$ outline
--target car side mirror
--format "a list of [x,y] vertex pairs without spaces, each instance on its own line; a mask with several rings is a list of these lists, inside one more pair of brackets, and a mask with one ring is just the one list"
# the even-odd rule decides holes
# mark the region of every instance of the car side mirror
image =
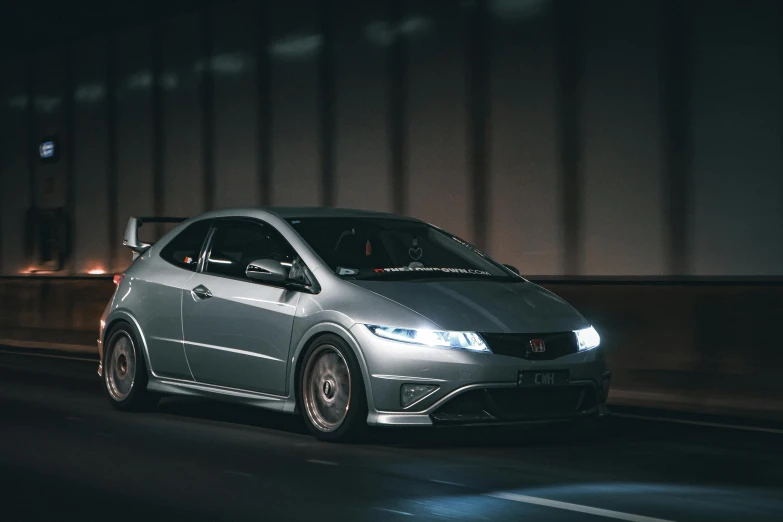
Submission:
[[260,259],[250,263],[247,267],[245,272],[248,279],[267,282],[283,282],[287,280],[289,276],[290,267],[287,267],[278,261],[270,259]]
[[521,275],[519,269],[513,266],[508,264],[504,264],[503,266],[515,273],[517,275]]

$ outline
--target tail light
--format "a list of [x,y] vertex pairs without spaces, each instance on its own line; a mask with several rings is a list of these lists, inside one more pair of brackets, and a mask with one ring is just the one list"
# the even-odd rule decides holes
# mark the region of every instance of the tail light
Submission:
[[113,277],[113,281],[116,286],[119,286],[123,280],[124,278],[124,274],[115,274]]

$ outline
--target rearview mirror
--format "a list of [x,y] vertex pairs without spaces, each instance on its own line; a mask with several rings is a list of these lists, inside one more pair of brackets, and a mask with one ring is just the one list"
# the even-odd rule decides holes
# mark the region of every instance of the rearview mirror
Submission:
[[508,264],[504,264],[503,266],[515,273],[517,275],[521,275],[519,269],[513,266]]
[[270,259],[260,259],[250,263],[246,269],[246,276],[252,280],[270,282],[283,282],[287,280],[289,276],[290,267],[285,266],[281,262]]

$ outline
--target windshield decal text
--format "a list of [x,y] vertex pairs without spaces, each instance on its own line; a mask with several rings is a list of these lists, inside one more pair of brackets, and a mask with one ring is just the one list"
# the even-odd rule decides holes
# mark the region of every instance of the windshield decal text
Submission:
[[448,273],[472,275],[477,275],[490,276],[491,274],[487,271],[472,269],[450,268],[428,267],[417,267],[413,268],[409,267],[400,267],[396,268],[379,268],[373,269],[375,273],[409,272],[435,272]]

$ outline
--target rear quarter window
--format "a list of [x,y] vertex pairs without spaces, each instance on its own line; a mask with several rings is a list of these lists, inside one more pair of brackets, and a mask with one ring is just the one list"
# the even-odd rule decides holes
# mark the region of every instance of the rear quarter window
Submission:
[[180,268],[191,271],[196,271],[198,263],[199,256],[207,234],[210,228],[212,220],[203,220],[191,224],[170,241],[163,249],[160,254],[163,259],[172,264]]

